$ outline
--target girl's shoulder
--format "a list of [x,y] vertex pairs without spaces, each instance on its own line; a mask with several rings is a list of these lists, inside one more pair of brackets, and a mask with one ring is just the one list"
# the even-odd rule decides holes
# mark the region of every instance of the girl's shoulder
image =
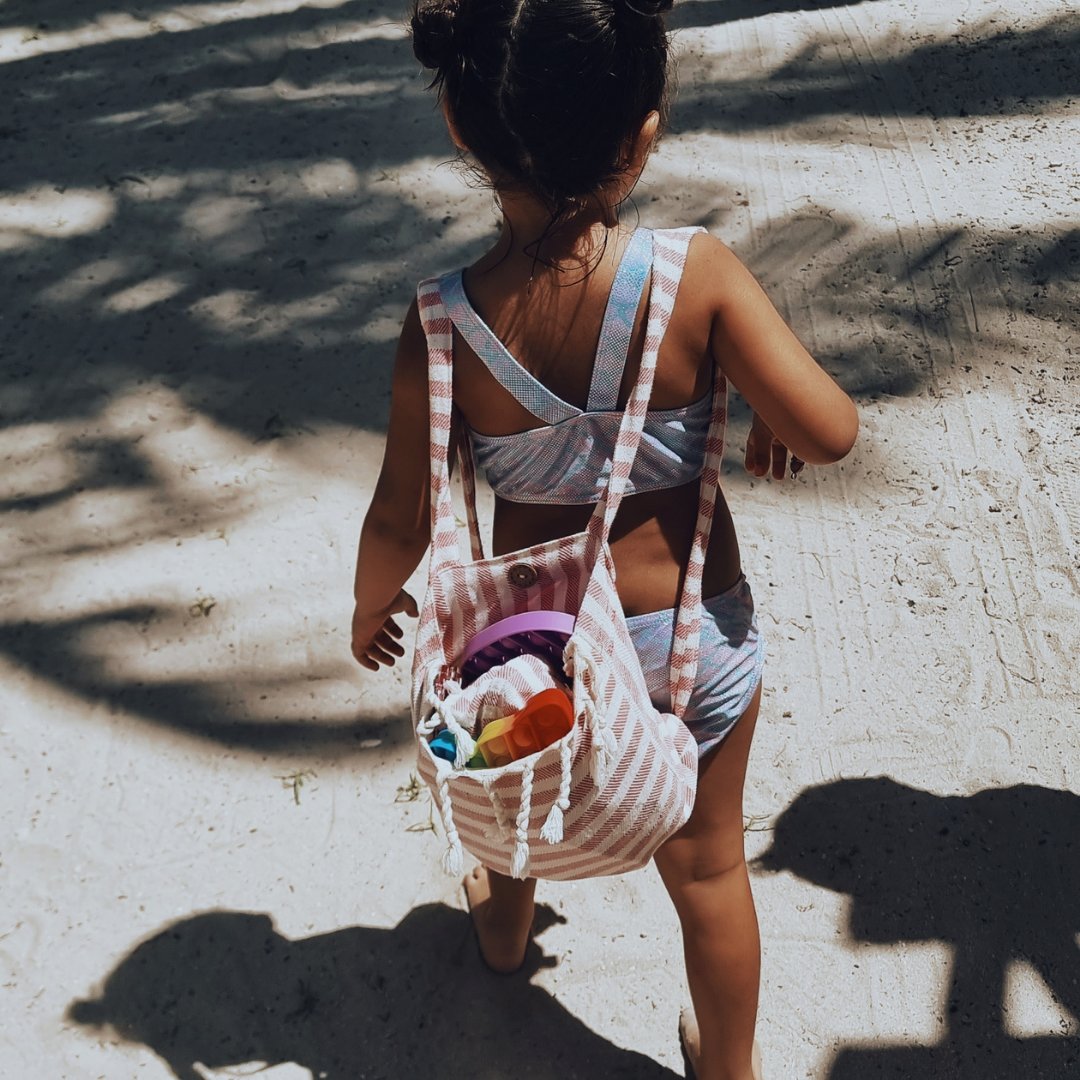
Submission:
[[676,237],[689,236],[686,266],[686,272],[695,276],[716,276],[719,285],[733,276],[737,277],[747,273],[746,268],[727,244],[703,227],[695,226],[673,229],[659,230],[660,233]]
[[686,245],[685,259],[678,288],[679,307],[687,314],[694,313],[710,319],[718,315],[745,290],[750,273],[730,248],[700,225],[675,228],[654,230],[654,234],[663,244]]

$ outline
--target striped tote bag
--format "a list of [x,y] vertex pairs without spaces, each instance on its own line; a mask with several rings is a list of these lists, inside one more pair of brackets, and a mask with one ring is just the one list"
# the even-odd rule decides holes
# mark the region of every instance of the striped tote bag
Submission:
[[[620,873],[644,866],[659,846],[686,822],[693,806],[697,776],[697,745],[681,720],[696,676],[701,615],[701,581],[719,477],[726,387],[719,371],[714,376],[713,408],[695,532],[677,616],[671,679],[673,714],[661,714],[652,705],[617,593],[608,538],[641,438],[660,344],[670,319],[692,229],[655,231],[645,345],[637,381],[622,417],[608,482],[584,532],[495,557],[485,557],[476,518],[474,468],[468,446],[458,447],[471,543],[469,560],[462,557],[451,496],[448,464],[452,405],[452,325],[435,278],[421,283],[418,290],[419,311],[427,339],[429,366],[432,550],[412,669],[413,712],[420,773],[432,792],[446,835],[445,869],[454,875],[463,871],[463,847],[488,867],[506,875],[565,880]],[[576,616],[563,656],[564,671],[572,681],[573,727],[563,739],[525,758],[489,770],[464,768],[475,747],[471,717],[456,715],[446,702],[461,696],[456,665],[470,639],[498,620],[529,610],[556,610]],[[448,761],[431,753],[428,740],[443,727],[456,736],[456,760]]]

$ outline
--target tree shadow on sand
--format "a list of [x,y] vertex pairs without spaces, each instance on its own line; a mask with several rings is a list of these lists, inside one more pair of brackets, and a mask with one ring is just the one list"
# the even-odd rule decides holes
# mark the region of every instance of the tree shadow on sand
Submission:
[[343,661],[300,658],[290,666],[278,655],[271,670],[262,672],[229,660],[199,672],[170,672],[155,679],[121,671],[117,658],[139,661],[154,649],[153,640],[163,634],[184,635],[175,612],[150,605],[129,605],[90,615],[46,622],[0,623],[0,653],[90,704],[105,705],[141,719],[152,729],[175,733],[234,750],[308,757],[362,754],[365,747],[400,745],[410,739],[410,725],[399,715],[365,707],[342,691],[355,677]]
[[[215,910],[176,922],[134,948],[107,977],[100,996],[71,1004],[68,1019],[87,1026],[112,1025],[124,1038],[150,1046],[180,1080],[199,1080],[196,1063],[213,1070],[259,1061],[271,1066],[293,1061],[324,1080],[395,1079],[407,1076],[470,1080],[479,1077],[513,1077],[522,1080],[593,1080],[598,1079],[673,1080],[675,1074],[643,1055],[622,1050],[597,1035],[529,980],[540,969],[555,963],[532,944],[523,969],[512,977],[493,976],[480,963],[468,915],[441,904],[418,906],[392,930],[355,926],[295,941],[278,934],[269,915]],[[561,920],[548,906],[539,907],[537,933]]]
[[[799,137],[832,145],[849,128],[848,121],[866,116],[903,117],[1031,116],[1034,120],[1069,110],[1080,91],[1080,14],[1064,12],[1025,29],[995,29],[993,22],[964,28],[948,39],[926,41],[897,30],[893,37],[837,50],[836,32],[822,29],[788,62],[774,70],[694,80],[681,91],[670,129],[678,133],[697,130],[744,131],[779,129],[815,120],[814,127],[799,127]],[[843,8],[850,5],[823,3],[798,7]]]
[[667,21],[671,29],[716,25],[757,18],[782,12],[811,11],[840,7],[851,7],[873,2],[873,0],[680,0],[675,5]]
[[937,1045],[842,1049],[829,1074],[829,1080],[862,1080],[867,1077],[895,1080],[1015,1080],[1019,1077],[1060,1080],[1080,1075],[1080,1037],[1017,1038],[1007,1033],[1008,1005],[1004,997],[1007,968],[1013,960],[1030,962],[1061,1007],[1080,1018],[1080,953],[1075,936],[1080,928],[1080,795],[1028,785],[982,791],[970,796],[942,797],[882,777],[834,782],[804,791],[777,821],[773,845],[759,862],[765,869],[790,871],[810,882],[852,897],[850,935],[857,941],[883,943],[937,940],[953,948],[952,979],[947,998],[947,1036]]
[[[155,0],[133,12],[113,1],[52,0],[35,8],[44,50],[0,63],[0,268],[6,316],[0,326],[0,564],[0,655],[91,703],[119,707],[155,726],[247,746],[294,746],[312,720],[323,720],[319,745],[351,747],[384,717],[358,718],[342,667],[272,651],[289,630],[280,623],[248,623],[242,635],[225,597],[208,620],[192,619],[173,586],[163,545],[230,533],[249,520],[280,462],[262,454],[270,440],[292,459],[319,454],[321,429],[380,432],[385,428],[394,337],[419,277],[466,262],[479,250],[475,199],[451,186],[445,202],[417,189],[451,147],[400,25],[404,6],[392,0],[266,10],[196,5],[171,14]],[[849,242],[860,225],[827,207],[807,206],[755,229],[747,260],[847,390],[860,399],[920,393],[943,363],[953,363],[949,329],[970,313],[981,363],[1014,362],[1007,321],[1022,313],[1042,320],[1041,341],[1074,316],[1080,237],[1033,228],[924,236],[904,229]],[[1005,93],[1003,108],[1027,109],[1076,85],[1078,40],[1070,15],[1020,34],[975,32],[963,41],[902,48],[876,71],[848,70],[820,42],[782,71],[689,81],[675,109],[673,135],[698,129],[751,131],[806,118],[853,117],[863,101],[899,103],[900,111],[999,108],[989,90]],[[176,446],[155,436],[161,399],[171,402],[172,428],[197,423],[184,475],[175,470]],[[727,196],[710,184],[677,209],[724,232]],[[679,5],[677,11],[761,14],[791,7],[789,0]],[[161,573],[149,581],[120,566],[152,544]],[[243,639],[243,662],[212,647],[225,638]],[[255,702],[264,697],[281,705],[269,726]],[[25,22],[8,4],[0,26]],[[958,57],[976,82],[952,77]],[[210,634],[233,616],[236,633]],[[225,448],[211,451],[205,427]],[[1064,364],[1062,349],[1041,363]]]

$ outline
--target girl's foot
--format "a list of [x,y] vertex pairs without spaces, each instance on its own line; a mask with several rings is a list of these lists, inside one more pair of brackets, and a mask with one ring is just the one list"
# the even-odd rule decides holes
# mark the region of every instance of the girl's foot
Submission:
[[[683,1052],[686,1080],[696,1080],[700,1055],[700,1032],[693,1009],[682,1009],[679,1021],[679,1029],[680,1045]],[[752,1080],[762,1080],[760,1053],[756,1039],[752,1051]]]
[[465,878],[463,884],[482,959],[492,971],[501,974],[511,974],[519,970],[524,962],[533,922],[534,906],[532,889],[520,888],[523,883],[513,882],[519,888],[510,890],[506,899],[500,895],[498,905],[493,901],[491,876],[485,867],[478,865]]

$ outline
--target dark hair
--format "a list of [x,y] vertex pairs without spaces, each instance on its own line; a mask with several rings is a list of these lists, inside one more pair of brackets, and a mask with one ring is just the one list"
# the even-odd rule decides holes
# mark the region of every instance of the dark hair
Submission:
[[414,53],[424,66],[435,71],[432,84],[446,101],[462,141],[498,187],[520,185],[546,201],[556,218],[623,171],[628,143],[651,110],[660,111],[662,123],[667,111],[668,40],[661,14],[670,9],[672,0],[414,0],[411,28]]

